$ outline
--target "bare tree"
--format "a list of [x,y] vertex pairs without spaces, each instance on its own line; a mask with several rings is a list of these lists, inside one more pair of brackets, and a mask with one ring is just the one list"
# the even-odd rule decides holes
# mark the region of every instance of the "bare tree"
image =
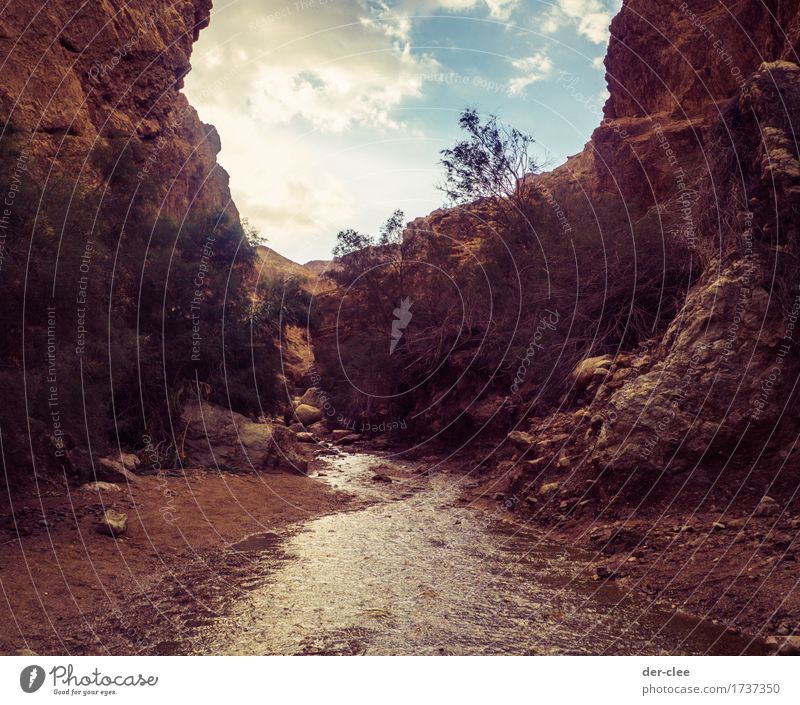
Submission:
[[530,152],[534,139],[516,129],[499,123],[497,117],[491,114],[484,124],[475,109],[467,109],[460,115],[459,126],[467,132],[467,138],[459,142],[451,149],[442,150],[441,164],[445,169],[445,180],[439,187],[448,197],[453,204],[461,205],[480,199],[487,199],[497,208],[497,213],[507,221],[513,221],[524,215],[535,189],[531,181],[527,176],[540,170],[540,166]]

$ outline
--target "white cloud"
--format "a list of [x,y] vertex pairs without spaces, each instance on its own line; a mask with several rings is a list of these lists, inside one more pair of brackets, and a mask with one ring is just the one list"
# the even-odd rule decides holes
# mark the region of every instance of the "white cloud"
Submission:
[[553,33],[567,26],[574,26],[578,34],[597,44],[603,44],[608,41],[609,33],[608,28],[612,18],[614,10],[619,4],[619,0],[613,0],[610,4],[601,0],[556,0],[555,4],[540,19],[542,31],[549,33]]
[[520,0],[398,0],[391,5],[385,0],[361,0],[368,15],[363,21],[380,24],[386,34],[404,42],[409,41],[411,28],[410,16],[441,12],[471,12],[483,9],[487,11],[491,18],[507,22],[520,5]]
[[485,0],[490,12],[490,15],[494,18],[505,21],[509,20],[511,15],[517,8],[519,3],[518,0]]
[[398,13],[393,11],[384,5],[381,5],[378,12],[373,8],[371,14],[359,18],[360,23],[367,29],[375,30],[383,34],[390,40],[399,43],[403,49],[407,46],[410,41],[412,28],[411,18],[406,14]]
[[[235,105],[261,124],[284,125],[297,120],[298,127],[333,133],[356,127],[394,130],[404,127],[391,113],[404,101],[420,95],[423,75],[436,72],[440,67],[432,57],[423,53],[413,53],[405,39],[411,31],[410,20],[399,15],[359,17],[348,3],[332,2],[308,11],[297,11],[264,17],[264,9],[249,3],[237,3],[223,7],[211,18],[215,37],[222,38],[213,45],[204,44],[202,34],[193,59],[194,69],[187,85],[192,100],[201,112],[214,105]],[[381,2],[376,9],[382,12],[386,6]]]
[[552,60],[541,51],[533,56],[512,61],[512,66],[524,74],[513,78],[509,81],[509,92],[513,95],[518,95],[528,86],[552,75],[554,66]]
[[593,59],[592,63],[592,67],[598,70],[602,71],[605,69],[604,62],[605,56],[598,56]]
[[[392,117],[392,110],[406,99],[420,94],[422,81],[419,71],[401,71],[388,75],[365,64],[358,66],[343,67],[332,65],[301,71],[283,67],[260,67],[253,81],[251,110],[260,120],[270,124],[287,124],[299,118],[305,121],[314,129],[321,132],[339,133],[353,126],[394,130],[402,125]],[[412,61],[409,68],[416,69]]]

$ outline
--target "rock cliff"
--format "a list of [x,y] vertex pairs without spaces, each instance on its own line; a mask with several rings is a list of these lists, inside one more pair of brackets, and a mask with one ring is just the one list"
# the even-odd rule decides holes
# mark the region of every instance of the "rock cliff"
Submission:
[[[747,482],[792,494],[798,374],[797,326],[800,294],[797,285],[799,166],[795,123],[800,112],[800,70],[797,64],[800,12],[795,2],[663,2],[627,0],[611,25],[612,37],[605,62],[610,93],[603,122],[584,151],[553,172],[538,177],[573,216],[585,208],[582,199],[598,202],[607,194],[627,215],[633,233],[677,234],[703,272],[686,291],[684,302],[664,334],[651,338],[632,352],[612,351],[616,362],[585,390],[577,390],[580,403],[569,412],[571,396],[557,414],[527,425],[532,435],[564,433],[556,444],[543,442],[526,450],[535,472],[517,470],[513,484],[521,491],[560,471],[564,485],[580,485],[588,475],[603,487],[649,493],[656,484],[674,488],[684,483],[715,487],[718,472],[727,473],[734,483]],[[596,226],[600,237],[621,225],[613,216]],[[563,477],[563,467],[579,468],[570,478]],[[665,250],[665,261],[677,254]]]
[[181,91],[184,76],[189,72],[192,44],[209,21],[212,0],[149,0],[133,3],[111,0],[83,3],[59,0],[45,3],[10,3],[0,14],[0,102],[3,120],[30,137],[31,163],[41,171],[51,168],[88,184],[98,180],[88,156],[93,148],[106,145],[116,155],[124,148],[135,153],[140,180],[151,181],[163,205],[162,213],[180,220],[191,207],[204,212],[235,211],[228,188],[228,176],[215,162],[220,143],[214,127],[202,123]]
[[[595,459],[605,465],[645,468],[653,473],[696,468],[701,459],[723,462],[736,448],[754,458],[787,442],[781,432],[794,404],[798,367],[794,328],[798,311],[795,267],[797,242],[798,150],[792,123],[800,113],[797,57],[799,12],[795,3],[726,2],[658,3],[630,0],[613,22],[607,65],[610,95],[605,108],[606,121],[595,133],[589,148],[601,184],[613,176],[630,208],[656,207],[669,216],[671,203],[682,204],[672,222],[705,268],[704,274],[688,292],[684,306],[650,356],[651,368],[644,374],[630,376],[603,402],[611,422],[601,428]],[[643,199],[635,190],[645,184],[652,196]]]
[[[501,429],[509,415],[536,438],[565,434],[559,443],[529,448],[522,457],[535,463],[515,467],[518,488],[539,480],[543,466],[559,472],[579,466],[594,477],[643,475],[645,487],[661,476],[684,477],[702,462],[723,467],[735,449],[739,462],[788,454],[796,429],[795,390],[800,369],[795,330],[798,313],[798,203],[800,167],[794,120],[800,114],[797,51],[800,40],[800,9],[795,2],[750,0],[626,1],[611,25],[611,39],[605,63],[609,95],[602,120],[583,151],[552,172],[528,176],[539,188],[532,210],[531,248],[507,242],[491,251],[482,246],[503,228],[487,220],[480,207],[440,210],[412,222],[405,242],[445,235],[470,249],[469,257],[482,258],[480,277],[498,264],[485,254],[504,256],[510,246],[513,258],[503,275],[518,288],[519,318],[506,330],[496,319],[496,297],[490,336],[460,351],[458,340],[441,369],[450,374],[428,384],[404,411],[432,436],[466,419],[461,431]],[[545,365],[543,347],[523,349],[537,335],[530,293],[545,278],[549,287],[542,294],[559,313],[547,344],[553,351],[537,385],[502,377],[504,365],[532,379],[535,364]],[[576,377],[559,376],[556,369],[602,353],[614,361],[610,369],[601,369],[587,388],[576,389]],[[507,354],[520,330],[526,330],[521,353]],[[554,406],[541,403],[548,387],[561,397]],[[458,254],[443,266],[470,266]],[[482,352],[507,345],[489,360]],[[566,258],[560,248],[566,240],[573,248]],[[496,276],[490,298],[498,296]],[[510,453],[520,458],[518,443]]]
[[[5,168],[0,185],[8,196],[5,212],[0,212],[0,278],[7,304],[0,316],[6,335],[0,346],[0,381],[9,398],[0,412],[9,483],[19,484],[39,473],[86,481],[96,472],[95,454],[122,447],[159,449],[160,462],[170,462],[180,444],[179,409],[188,388],[210,390],[211,399],[252,415],[273,403],[276,371],[264,363],[254,372],[247,319],[256,277],[256,252],[247,243],[228,187],[229,177],[216,161],[221,142],[213,126],[203,124],[181,91],[195,40],[209,21],[212,0],[109,0],[81,3],[55,1],[10,3],[0,11],[0,150]],[[274,336],[264,328],[255,344],[261,361],[276,358]],[[226,345],[232,351],[222,365]]]

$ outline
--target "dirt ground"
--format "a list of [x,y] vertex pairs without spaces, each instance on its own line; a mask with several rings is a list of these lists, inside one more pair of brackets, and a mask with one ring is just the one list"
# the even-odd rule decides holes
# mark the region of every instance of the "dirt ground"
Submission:
[[[214,553],[253,533],[277,530],[303,520],[347,507],[348,496],[331,490],[321,480],[292,474],[220,474],[190,469],[185,477],[139,477],[135,483],[115,490],[48,487],[13,502],[13,512],[8,500],[0,504],[0,653],[13,654],[28,649],[38,653],[105,653],[104,640],[94,635],[91,624],[100,614],[123,614],[133,597],[179,582],[189,562],[204,562]],[[98,532],[98,522],[104,511],[110,508],[126,513],[129,518],[127,534],[117,539]]]

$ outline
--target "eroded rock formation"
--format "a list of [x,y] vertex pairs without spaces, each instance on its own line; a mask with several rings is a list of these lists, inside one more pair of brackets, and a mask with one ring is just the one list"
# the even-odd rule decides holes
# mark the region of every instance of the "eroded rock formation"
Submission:
[[[594,474],[604,482],[620,472],[640,489],[671,476],[708,486],[719,471],[746,468],[741,477],[791,485],[792,453],[796,436],[796,389],[800,368],[796,327],[800,304],[797,284],[799,165],[794,123],[800,112],[800,72],[796,57],[800,13],[793,3],[727,2],[661,3],[629,0],[612,24],[612,39],[606,61],[610,93],[603,121],[584,152],[542,179],[549,189],[579,211],[576,186],[598,199],[611,191],[637,224],[680,234],[704,270],[666,332],[630,354],[619,352],[610,374],[592,388],[577,411],[535,420],[530,429],[533,434],[568,432],[562,442],[529,449],[528,459],[541,459],[534,475],[541,479],[542,467],[557,468],[550,454],[569,454],[571,467],[584,467],[572,480]],[[516,471],[515,487],[529,486],[534,473]],[[769,478],[754,471],[758,464],[770,466]]]
[[215,162],[221,144],[213,126],[203,124],[181,91],[184,76],[189,72],[192,45],[209,21],[212,0],[147,0],[135,3],[115,2],[74,3],[61,0],[44,3],[10,3],[0,14],[0,102],[3,121],[30,135],[31,154],[40,171],[52,165],[55,171],[91,183],[97,176],[88,160],[91,148],[106,144],[112,146],[112,155],[127,146],[136,148],[141,180],[153,181],[163,202],[163,213],[179,219],[191,208],[210,213],[227,209],[235,214],[228,187],[228,176]]
[[[221,145],[214,127],[202,123],[181,91],[195,40],[209,21],[212,0],[144,0],[132,3],[113,1],[79,3],[55,0],[44,3],[11,3],[0,11],[0,146],[6,171],[0,178],[3,194],[14,193],[13,204],[1,214],[3,259],[0,278],[7,301],[1,320],[7,333],[0,356],[14,362],[0,370],[0,383],[8,393],[8,403],[0,412],[10,484],[18,484],[39,471],[80,481],[93,478],[90,454],[118,453],[120,448],[175,447],[168,418],[179,411],[176,399],[187,375],[220,390],[224,386],[208,376],[222,347],[213,341],[222,310],[243,309],[251,268],[225,171],[215,161]],[[225,374],[236,376],[235,363]]]

